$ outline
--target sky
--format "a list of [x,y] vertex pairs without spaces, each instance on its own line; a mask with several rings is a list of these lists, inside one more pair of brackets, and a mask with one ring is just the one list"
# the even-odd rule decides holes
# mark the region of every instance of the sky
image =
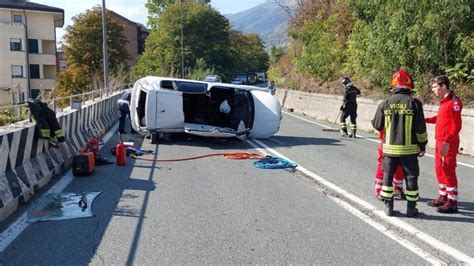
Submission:
[[[65,21],[63,29],[56,29],[57,37],[57,41],[59,42],[64,34],[65,27],[72,24],[72,17],[81,13],[88,9],[92,8],[93,6],[102,4],[102,0],[67,0],[69,1],[61,0],[30,0],[33,2],[63,9],[65,13]],[[112,10],[117,13],[130,20],[136,22],[146,25],[147,17],[147,11],[145,7],[146,0],[106,0],[105,3],[106,8]],[[211,5],[223,14],[232,14],[240,12],[265,2],[265,0],[211,0]]]

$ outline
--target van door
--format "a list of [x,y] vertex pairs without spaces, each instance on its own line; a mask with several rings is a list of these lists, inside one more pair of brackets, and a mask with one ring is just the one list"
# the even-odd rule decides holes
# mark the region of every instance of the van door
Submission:
[[167,90],[150,90],[147,99],[146,107],[147,111],[146,115],[147,127],[150,130],[165,131],[179,129],[181,132],[184,128],[184,118],[183,103],[182,92]]

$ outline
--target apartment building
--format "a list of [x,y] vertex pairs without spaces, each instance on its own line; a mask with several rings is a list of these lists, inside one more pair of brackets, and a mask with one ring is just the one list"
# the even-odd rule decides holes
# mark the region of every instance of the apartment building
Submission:
[[43,91],[52,89],[55,85],[57,69],[56,60],[56,40],[55,27],[63,27],[64,23],[64,10],[59,8],[39,4],[22,0],[0,0],[0,105],[23,102],[27,97],[35,97]]
[[113,11],[109,10],[108,11],[112,16],[118,24],[120,24],[124,27],[123,34],[128,42],[124,45],[129,55],[129,59],[127,61],[128,66],[132,67],[137,61],[138,55],[142,54],[145,48],[145,41],[149,34],[149,30],[143,25],[139,23],[134,22],[120,15]]

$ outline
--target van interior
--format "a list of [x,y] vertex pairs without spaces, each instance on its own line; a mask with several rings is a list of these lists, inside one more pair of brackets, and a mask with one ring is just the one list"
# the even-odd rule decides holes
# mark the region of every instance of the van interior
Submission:
[[[224,87],[215,86],[204,94],[195,94],[183,93],[183,104],[185,123],[203,124],[207,125],[230,128],[238,132],[238,128],[241,121],[243,122],[246,128],[251,128],[253,124],[254,112],[254,105],[252,96],[250,92],[246,90],[235,89]],[[230,107],[230,113],[224,113],[220,111],[220,105],[226,100]]]

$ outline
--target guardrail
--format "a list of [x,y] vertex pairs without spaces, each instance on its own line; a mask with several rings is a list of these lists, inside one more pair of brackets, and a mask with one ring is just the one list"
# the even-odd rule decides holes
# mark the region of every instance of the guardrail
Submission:
[[[69,101],[69,107],[75,109],[80,108],[81,104],[89,100],[95,101],[97,99],[101,99],[105,96],[106,97],[114,92],[122,90],[133,86],[133,82],[125,84],[106,89],[100,89],[73,95],[67,96],[57,97],[53,97],[49,99],[43,99],[45,96],[40,94],[37,98],[48,104],[55,113],[57,109],[57,103],[61,101]],[[20,103],[11,105],[0,106],[0,112],[6,109],[12,109],[17,117],[22,117],[23,108],[28,112],[27,117],[31,122],[28,105],[25,101]],[[13,122],[13,123],[21,121],[21,120]],[[67,105],[62,107],[68,107]]]

